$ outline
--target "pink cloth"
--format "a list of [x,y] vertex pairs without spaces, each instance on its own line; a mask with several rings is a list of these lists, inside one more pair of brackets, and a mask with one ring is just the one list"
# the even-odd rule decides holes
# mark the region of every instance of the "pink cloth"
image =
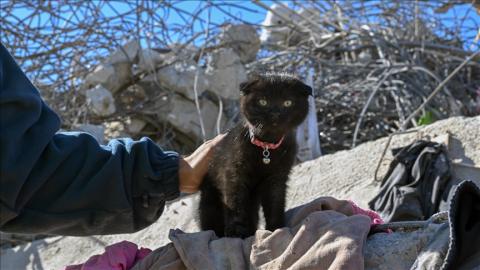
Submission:
[[71,265],[66,267],[65,270],[127,270],[134,266],[136,262],[140,261],[142,259],[152,252],[147,248],[140,248],[139,250],[136,244],[126,241],[121,241],[123,242],[116,243],[106,247],[104,253],[100,255],[96,255],[89,258],[85,263],[76,265]]
[[371,220],[371,225],[384,224],[384,222],[383,220],[377,212],[367,209],[368,210],[361,208],[352,201],[349,201],[353,209],[354,214],[359,214],[368,216]]

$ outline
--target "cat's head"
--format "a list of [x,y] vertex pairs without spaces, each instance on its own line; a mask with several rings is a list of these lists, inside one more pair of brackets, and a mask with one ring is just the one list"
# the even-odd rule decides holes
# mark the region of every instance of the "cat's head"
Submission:
[[240,101],[242,113],[250,125],[255,128],[278,134],[285,134],[301,124],[308,112],[308,96],[312,94],[312,89],[295,77],[291,75],[283,73],[268,73],[266,74],[256,74],[249,80],[240,84],[241,97]]

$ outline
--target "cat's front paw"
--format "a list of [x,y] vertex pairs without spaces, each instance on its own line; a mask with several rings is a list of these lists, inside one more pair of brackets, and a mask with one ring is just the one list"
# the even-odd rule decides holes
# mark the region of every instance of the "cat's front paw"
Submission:
[[238,224],[233,224],[235,225],[226,226],[225,229],[225,236],[228,237],[232,237],[245,238],[250,236],[254,234],[254,232],[253,232],[246,227],[246,226]]

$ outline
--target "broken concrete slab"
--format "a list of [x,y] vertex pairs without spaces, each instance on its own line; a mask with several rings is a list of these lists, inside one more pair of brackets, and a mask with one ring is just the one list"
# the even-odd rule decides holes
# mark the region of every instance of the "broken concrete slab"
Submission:
[[236,54],[234,50],[230,48],[222,48],[215,51],[210,54],[206,73],[209,79],[210,86],[209,90],[213,91],[223,98],[230,99],[238,99],[240,95],[239,88],[239,84],[247,80],[247,73],[245,68],[241,61],[240,57]]
[[165,53],[160,53],[152,49],[146,48],[148,49],[142,49],[139,54],[138,68],[142,71],[153,71],[159,66],[167,61],[170,57],[170,55]]
[[100,85],[95,86],[97,87],[87,90],[85,94],[87,99],[87,104],[94,114],[98,116],[107,116],[111,115],[116,112],[115,102],[111,92],[106,89]]
[[111,54],[106,58],[105,63],[111,64],[114,65],[120,63],[130,63],[130,64],[134,63],[138,61],[138,55],[141,48],[140,45],[139,41],[135,40],[131,40],[122,46],[118,48]]
[[219,36],[220,42],[226,46],[233,49],[239,56],[243,64],[249,63],[255,60],[258,52],[260,48],[260,39],[254,27],[250,25],[242,24],[235,25],[229,24],[223,28],[223,32]]
[[132,70],[132,64],[138,61],[138,56],[140,48],[139,42],[135,40],[131,40],[108,56],[103,63],[97,66],[94,71],[86,76],[85,81],[85,87],[88,88],[95,86],[99,84],[101,85],[113,93],[117,92],[119,90],[132,79],[133,75]]
[[[191,100],[195,100],[195,94],[194,90],[195,78],[197,74],[197,67],[195,62],[191,61],[181,61],[162,68],[156,72],[148,75],[141,80],[146,83],[157,82],[166,88],[182,95]],[[209,82],[203,70],[198,70],[197,94],[200,96],[209,86]]]
[[[193,101],[186,99],[179,95],[173,94],[167,99],[163,100],[159,100],[162,104],[158,106],[163,108],[168,107],[167,111],[163,110],[158,113],[158,117],[168,122],[181,132],[190,136],[198,140],[203,140],[202,135],[199,117],[195,103]],[[205,130],[205,134],[207,139],[213,138],[216,134],[216,124],[219,111],[217,105],[211,101],[205,98],[199,99],[201,112]],[[226,120],[223,116],[220,125],[220,131],[224,127]]]
[[129,133],[134,135],[139,134],[146,125],[147,123],[141,119],[137,118],[128,118],[126,121],[125,125],[127,130]]
[[114,93],[121,89],[125,84],[129,82],[132,78],[131,64],[127,63],[116,63],[115,65],[111,64],[101,64],[96,67],[94,71],[86,76],[85,81],[85,87],[92,87],[97,85],[101,85],[105,88]]

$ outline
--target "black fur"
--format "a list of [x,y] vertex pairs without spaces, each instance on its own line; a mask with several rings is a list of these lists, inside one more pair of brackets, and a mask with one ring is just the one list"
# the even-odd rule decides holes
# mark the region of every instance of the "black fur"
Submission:
[[[201,187],[201,197],[199,209],[200,215],[200,223],[202,230],[214,230],[219,237],[226,236],[243,238],[254,234],[257,228],[259,208],[262,204],[266,222],[266,229],[271,231],[284,226],[284,211],[286,190],[288,177],[295,160],[296,146],[294,130],[306,117],[308,110],[308,96],[311,92],[311,88],[292,76],[284,74],[269,74],[265,75],[257,75],[252,79],[240,85],[241,96],[240,103],[244,120],[229,132],[215,150],[214,157],[208,172]],[[271,163],[263,164],[262,148],[254,145],[250,142],[249,127],[253,127],[255,137],[265,142],[277,143],[284,135],[285,139],[278,149],[270,150]],[[268,102],[268,106],[260,106],[260,98]],[[285,107],[285,100],[289,100],[294,103],[289,107]]]

